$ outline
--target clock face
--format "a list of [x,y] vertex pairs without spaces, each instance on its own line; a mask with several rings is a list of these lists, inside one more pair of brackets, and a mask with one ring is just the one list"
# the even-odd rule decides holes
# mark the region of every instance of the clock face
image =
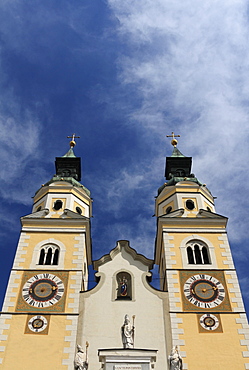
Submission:
[[184,287],[184,293],[189,302],[197,307],[208,309],[210,308],[214,308],[220,305],[223,301],[225,297],[225,291],[224,287],[220,281],[212,276],[205,274],[198,274],[192,276],[185,282]]
[[40,273],[29,278],[27,282],[24,285],[22,291],[22,296],[25,301],[31,306],[41,308],[49,307],[57,303],[62,297],[64,293],[65,289],[64,285],[60,278],[55,275],[47,273]]
[[219,321],[217,317],[215,315],[211,314],[205,314],[200,317],[200,325],[205,329],[209,331],[211,331],[216,330],[219,326]]
[[44,316],[38,315],[34,316],[28,321],[28,326],[31,331],[36,332],[36,333],[41,332],[46,329],[48,323],[47,319]]

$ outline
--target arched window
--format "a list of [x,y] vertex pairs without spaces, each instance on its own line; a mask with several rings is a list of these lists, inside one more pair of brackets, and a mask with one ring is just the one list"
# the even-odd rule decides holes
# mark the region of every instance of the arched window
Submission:
[[120,272],[116,275],[117,289],[117,294],[116,299],[119,300],[131,300],[132,298],[132,292],[131,275],[127,272]]
[[187,251],[188,261],[189,264],[194,264],[195,262],[194,258],[194,254],[192,249],[189,245],[189,247],[187,247]]
[[197,241],[192,241],[187,244],[187,249],[186,247],[187,252],[188,262],[190,264],[211,264],[208,248],[203,242]]
[[41,265],[58,265],[59,259],[59,247],[54,245],[46,245],[42,247],[40,251],[39,260],[38,264]]

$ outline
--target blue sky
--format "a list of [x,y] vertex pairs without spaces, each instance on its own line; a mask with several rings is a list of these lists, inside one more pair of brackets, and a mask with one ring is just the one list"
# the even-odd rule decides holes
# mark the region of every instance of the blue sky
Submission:
[[216,212],[229,217],[229,237],[248,312],[249,308],[248,279],[248,201],[249,71],[249,34],[248,3],[244,0],[189,1],[161,0],[125,0],[69,0],[50,0],[36,1],[3,0],[0,5],[0,131],[1,185],[0,234],[1,238],[0,289],[2,299],[14,256],[20,230],[19,217],[30,213],[34,192],[54,174],[54,157],[63,155],[68,149],[67,136],[75,132],[80,138],[75,149],[76,155],[82,157],[82,183],[89,189],[94,200],[92,225],[93,257],[97,259],[114,247],[118,239],[129,239],[132,247],[153,259],[155,231],[154,197],[164,181],[165,156],[171,154],[172,149],[165,135],[174,131],[180,135],[179,148],[185,155],[193,157],[193,171],[201,182],[206,184],[216,198]]

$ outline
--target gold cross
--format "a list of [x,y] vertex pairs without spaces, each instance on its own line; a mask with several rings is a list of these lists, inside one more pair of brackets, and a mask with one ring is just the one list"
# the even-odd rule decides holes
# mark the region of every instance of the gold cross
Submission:
[[76,136],[75,132],[74,134],[71,135],[73,136],[67,136],[67,138],[71,138],[72,139],[69,144],[70,144],[70,148],[72,148],[76,145],[75,138],[80,138],[80,136]]
[[171,135],[166,135],[166,137],[172,137],[171,143],[175,148],[176,146],[178,141],[174,138],[179,137],[181,136],[179,135],[175,135],[173,131]]

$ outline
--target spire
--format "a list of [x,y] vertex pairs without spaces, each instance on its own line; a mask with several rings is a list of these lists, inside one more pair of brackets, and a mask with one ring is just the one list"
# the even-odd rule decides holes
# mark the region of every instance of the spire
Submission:
[[165,176],[167,180],[169,180],[175,177],[186,177],[190,176],[191,170],[192,161],[192,157],[187,157],[183,155],[177,147],[177,145],[178,141],[174,138],[176,137],[180,137],[180,135],[175,135],[173,131],[171,135],[167,135],[167,137],[172,137],[171,144],[172,144],[174,148],[171,156],[170,157],[166,157],[166,161]]
[[81,179],[81,160],[80,158],[75,156],[73,149],[76,145],[75,138],[79,138],[81,137],[74,135],[76,134],[72,134],[72,136],[67,136],[67,138],[71,138],[72,139],[69,144],[70,148],[66,154],[64,156],[60,157],[56,157],[55,165],[56,169],[56,176],[69,178],[73,178],[78,181],[82,180]]

